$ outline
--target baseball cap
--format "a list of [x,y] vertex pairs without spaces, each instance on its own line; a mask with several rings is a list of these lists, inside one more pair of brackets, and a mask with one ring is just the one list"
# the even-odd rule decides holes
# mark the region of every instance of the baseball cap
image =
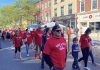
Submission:
[[54,27],[53,25],[52,31],[55,31],[59,29],[61,27],[59,25],[55,25]]

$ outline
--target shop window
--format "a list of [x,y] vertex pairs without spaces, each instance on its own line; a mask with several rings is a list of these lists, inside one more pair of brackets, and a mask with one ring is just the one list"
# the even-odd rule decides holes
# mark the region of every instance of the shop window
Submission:
[[87,23],[85,22],[80,23],[82,24],[82,27],[87,27]]
[[93,32],[100,32],[100,22],[90,22],[89,27],[91,27],[93,30]]

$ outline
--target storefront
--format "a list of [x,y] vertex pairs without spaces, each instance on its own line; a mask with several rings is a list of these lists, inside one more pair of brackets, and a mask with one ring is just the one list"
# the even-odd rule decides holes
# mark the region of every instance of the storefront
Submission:
[[70,14],[72,15],[68,15],[57,17],[55,17],[55,20],[61,24],[65,25],[66,27],[69,26],[74,29],[76,27],[75,18],[75,14]]
[[77,17],[78,17],[77,21],[78,23],[77,27],[79,28],[79,34],[83,34],[85,30],[89,27],[91,27],[93,30],[91,36],[93,37],[91,38],[98,39],[100,40],[100,12],[97,13],[93,13],[89,14],[78,15]]

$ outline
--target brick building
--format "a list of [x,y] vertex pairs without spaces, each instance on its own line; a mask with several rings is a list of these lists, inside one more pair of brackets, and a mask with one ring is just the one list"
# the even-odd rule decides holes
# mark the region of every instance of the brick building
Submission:
[[42,0],[38,2],[37,1],[36,5],[39,9],[39,10],[36,14],[36,20],[39,21],[43,22],[44,23],[49,23],[51,20],[51,0]]
[[77,25],[80,30],[79,33],[82,34],[83,34],[87,27],[91,27],[93,30],[92,34],[90,35],[95,39],[96,38],[100,40],[100,0],[77,0],[77,19],[78,25]]

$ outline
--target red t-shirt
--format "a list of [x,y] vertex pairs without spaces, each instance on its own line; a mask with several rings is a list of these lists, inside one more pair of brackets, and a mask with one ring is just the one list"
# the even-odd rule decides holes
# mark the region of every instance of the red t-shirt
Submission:
[[36,45],[42,46],[42,39],[43,31],[41,30],[37,30],[35,33],[35,44],[38,44]]
[[25,39],[25,31],[24,30],[20,32],[20,36],[24,39]]
[[35,34],[35,30],[34,30],[30,32],[32,33],[31,34],[32,38],[33,38]]
[[67,45],[66,41],[63,37],[59,38],[55,38],[53,37],[49,39],[48,39],[45,45],[44,51],[43,52],[48,55],[50,55],[50,57],[54,65],[55,66],[60,68],[64,68],[66,62],[67,50]]
[[1,33],[4,35],[6,35],[6,31],[5,30]]
[[26,34],[26,43],[31,44],[32,42],[32,37],[30,33],[28,34]]
[[11,35],[14,36],[15,33],[14,30],[10,30]]
[[80,39],[79,43],[80,41],[81,46],[79,47],[83,48],[90,47],[91,38],[87,35],[83,34],[84,35],[81,35]]
[[14,47],[21,47],[22,43],[21,45],[22,41],[22,37],[20,36],[16,37],[16,36],[13,37]]

